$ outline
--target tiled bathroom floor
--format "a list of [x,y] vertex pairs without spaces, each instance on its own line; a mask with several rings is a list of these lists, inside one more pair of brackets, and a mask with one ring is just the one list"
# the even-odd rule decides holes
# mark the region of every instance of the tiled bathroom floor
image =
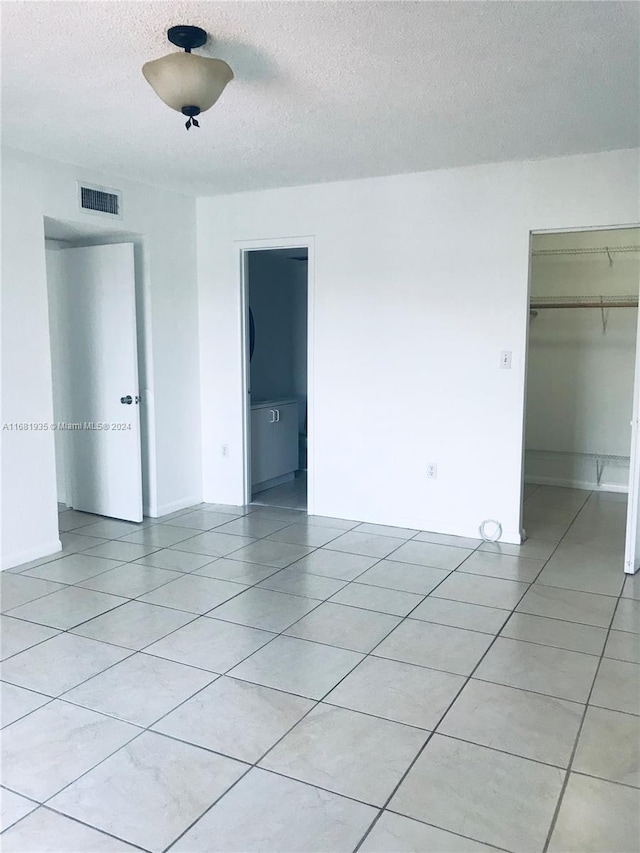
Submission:
[[297,471],[294,480],[257,493],[252,498],[252,505],[265,506],[275,506],[285,508],[303,510],[307,510],[307,475],[306,471]]
[[640,579],[622,575],[625,502],[619,496],[531,486],[526,503],[527,543],[511,546],[318,517],[287,509],[204,505],[137,526],[69,511],[60,514],[63,554],[2,573],[2,849],[7,853],[90,853],[96,851],[344,853],[477,853],[496,849],[522,853],[630,853],[639,849],[640,725]]

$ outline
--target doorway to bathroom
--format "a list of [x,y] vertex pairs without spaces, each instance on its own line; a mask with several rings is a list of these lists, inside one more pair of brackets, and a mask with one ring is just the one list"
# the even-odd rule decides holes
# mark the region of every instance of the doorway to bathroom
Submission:
[[250,503],[304,511],[307,507],[308,436],[308,316],[309,312],[308,287],[309,250],[304,247],[250,250],[243,253],[244,266],[245,350],[247,392],[246,421],[246,490]]

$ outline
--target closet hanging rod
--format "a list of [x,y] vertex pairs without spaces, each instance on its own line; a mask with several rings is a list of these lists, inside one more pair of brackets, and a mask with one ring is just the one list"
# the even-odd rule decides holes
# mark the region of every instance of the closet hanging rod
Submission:
[[567,254],[571,255],[578,254],[594,254],[631,253],[640,252],[640,245],[626,245],[622,246],[610,246],[583,248],[569,248],[547,249],[533,249],[530,253],[534,256],[557,255]]
[[532,302],[530,306],[531,310],[563,308],[638,308],[639,304],[638,299],[626,302],[610,302],[606,301],[594,303],[566,302],[548,304]]
[[626,294],[622,295],[575,297],[570,296],[562,297],[534,297],[531,301],[530,307],[532,310],[556,308],[619,308],[638,307],[639,301],[638,296]]

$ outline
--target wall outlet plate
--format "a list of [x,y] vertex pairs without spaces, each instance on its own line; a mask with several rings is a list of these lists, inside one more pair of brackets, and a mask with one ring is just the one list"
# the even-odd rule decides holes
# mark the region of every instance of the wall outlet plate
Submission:
[[429,463],[427,466],[427,478],[432,479],[437,479],[437,464],[433,463]]

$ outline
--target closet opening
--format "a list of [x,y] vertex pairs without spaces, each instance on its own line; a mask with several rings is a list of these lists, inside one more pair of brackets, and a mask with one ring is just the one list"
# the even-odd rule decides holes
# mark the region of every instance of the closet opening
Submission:
[[527,359],[522,526],[526,538],[550,558],[539,580],[554,586],[613,595],[619,594],[621,571],[635,572],[640,564],[638,513],[640,486],[640,468],[638,454],[639,385],[638,356],[638,292],[640,276],[640,228],[613,229],[531,234],[528,355]]
[[244,251],[245,354],[247,387],[246,451],[247,491],[252,504],[307,511],[308,427],[308,247]]

